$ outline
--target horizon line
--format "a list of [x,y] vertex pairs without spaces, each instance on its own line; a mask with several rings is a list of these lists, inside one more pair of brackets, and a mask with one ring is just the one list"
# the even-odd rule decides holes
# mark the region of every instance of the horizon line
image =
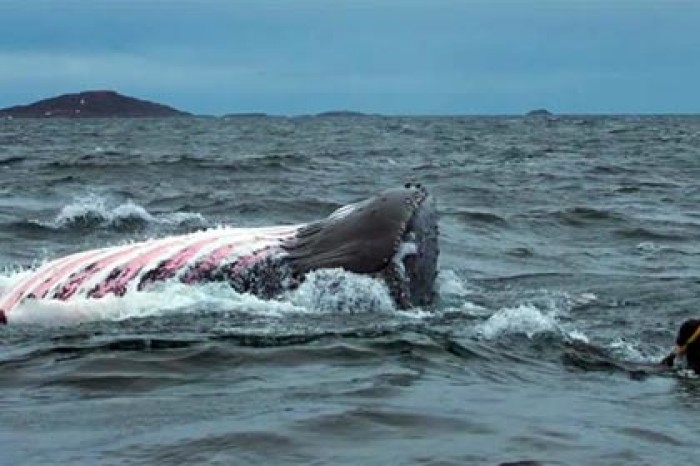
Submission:
[[[642,117],[665,116],[700,116],[700,110],[695,112],[662,110],[658,111],[566,111],[562,112],[549,110],[546,106],[534,107],[530,110],[515,112],[436,112],[382,112],[358,110],[340,107],[320,111],[297,113],[271,112],[260,110],[231,111],[212,113],[202,113],[181,109],[166,103],[151,100],[147,97],[124,94],[114,89],[102,88],[60,93],[33,101],[29,103],[22,103],[0,108],[0,113],[15,107],[23,107],[30,106],[43,101],[55,99],[64,96],[100,92],[113,92],[122,97],[140,100],[153,104],[167,106],[177,111],[187,113],[178,117],[211,117],[224,118],[228,117],[241,118],[286,118],[309,117],[332,117],[336,118],[349,117],[526,117],[541,118],[572,117],[608,116],[637,116]],[[27,117],[13,116],[13,118],[43,118],[41,117]],[[79,117],[83,118],[97,118],[95,117]]]

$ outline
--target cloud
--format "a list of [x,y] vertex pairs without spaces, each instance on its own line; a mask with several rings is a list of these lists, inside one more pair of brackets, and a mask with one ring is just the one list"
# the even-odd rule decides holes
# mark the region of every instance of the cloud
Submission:
[[59,85],[78,83],[92,87],[139,86],[146,88],[153,87],[170,90],[206,87],[224,82],[253,83],[259,71],[254,69],[239,65],[216,64],[205,67],[193,66],[188,68],[187,64],[158,59],[154,57],[114,53],[89,54],[41,53],[16,53],[0,52],[0,60],[3,64],[3,70],[0,74],[0,85],[8,86],[21,82],[31,85],[55,83]]
[[535,105],[565,111],[630,111],[700,107],[694,88],[700,76],[700,64],[692,58],[700,54],[700,42],[696,41],[700,7],[678,2],[650,2],[642,0],[576,2],[553,0],[539,2],[431,0],[298,0],[294,1],[152,0],[63,0],[59,9],[50,0],[3,0],[0,4],[0,68],[0,107],[54,94],[92,88],[112,88],[146,98],[154,97],[192,111],[225,112],[240,109],[294,113],[348,107],[381,112],[519,112]]
[[[0,60],[3,64],[0,80],[6,99],[15,95],[15,101],[7,101],[5,105],[19,104],[57,94],[90,89],[114,89],[129,95],[162,101],[189,111],[219,114],[238,111],[265,111],[273,113],[312,113],[334,108],[344,108],[383,113],[521,113],[531,108],[544,106],[558,112],[575,111],[642,111],[646,107],[672,110],[669,104],[678,101],[678,93],[692,86],[692,76],[682,76],[683,69],[658,69],[652,72],[629,71],[625,72],[581,68],[523,69],[513,72],[507,69],[450,69],[433,68],[385,70],[381,71],[361,69],[351,72],[310,64],[293,68],[261,59],[249,63],[217,61],[190,61],[177,54],[157,53],[146,55],[115,53],[16,53],[0,52]],[[693,99],[689,99],[686,108],[676,105],[679,110],[691,111]],[[667,86],[668,79],[674,79],[675,86]]]
[[156,88],[169,91],[208,88],[231,88],[238,92],[305,93],[356,92],[363,93],[396,92],[400,93],[421,92],[435,93],[474,92],[485,87],[507,92],[518,92],[526,90],[543,91],[550,88],[557,82],[575,80],[581,76],[560,71],[543,75],[536,72],[513,75],[482,70],[475,72],[452,70],[448,72],[438,69],[402,69],[379,71],[358,69],[354,72],[313,65],[288,68],[283,64],[259,62],[246,64],[235,62],[189,62],[181,57],[175,58],[171,54],[139,55],[116,53],[87,54],[61,53],[16,53],[0,52],[3,69],[0,75],[0,85],[6,88],[21,83],[26,86],[54,84],[60,86],[78,83],[84,87],[127,87]]

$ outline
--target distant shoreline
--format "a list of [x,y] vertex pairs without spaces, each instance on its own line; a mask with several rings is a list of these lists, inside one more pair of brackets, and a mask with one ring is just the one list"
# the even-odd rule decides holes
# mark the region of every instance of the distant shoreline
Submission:
[[194,114],[163,104],[123,95],[111,90],[86,91],[43,99],[29,104],[17,105],[0,109],[0,120],[24,119],[71,118],[135,118],[190,117],[232,119],[306,118],[410,118],[414,117],[437,118],[526,118],[534,120],[553,120],[565,118],[617,117],[640,118],[667,117],[700,117],[700,113],[673,113],[669,112],[647,113],[556,113],[543,108],[531,110],[523,113],[484,114],[476,113],[425,114],[421,113],[408,114],[374,113],[343,109],[322,111],[317,113],[299,114],[278,114],[254,111],[246,112],[232,112],[219,115]]
[[85,118],[118,117],[130,118],[139,117],[158,117],[191,116],[191,114],[166,105],[139,99],[123,95],[111,90],[98,90],[61,95],[41,100],[25,105],[18,105],[0,109],[0,117],[11,118]]

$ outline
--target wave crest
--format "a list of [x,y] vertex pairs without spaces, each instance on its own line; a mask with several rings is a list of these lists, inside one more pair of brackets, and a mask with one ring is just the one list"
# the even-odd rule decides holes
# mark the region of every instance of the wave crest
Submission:
[[346,313],[369,312],[390,312],[395,310],[393,302],[388,289],[384,283],[371,277],[355,274],[339,269],[324,269],[309,273],[301,286],[293,292],[290,298],[292,303],[298,306],[320,312],[339,312]]
[[57,229],[113,229],[119,231],[130,231],[141,230],[152,224],[171,226],[180,226],[184,225],[203,226],[207,223],[205,219],[200,213],[181,212],[159,215],[152,215],[142,206],[130,201],[111,207],[105,199],[98,196],[90,195],[78,199],[62,208],[53,221],[46,226]]

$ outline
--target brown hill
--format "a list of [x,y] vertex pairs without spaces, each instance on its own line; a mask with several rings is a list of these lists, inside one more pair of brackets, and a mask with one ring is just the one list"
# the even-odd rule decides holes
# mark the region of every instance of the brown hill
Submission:
[[0,109],[0,116],[24,118],[71,117],[155,117],[186,116],[190,113],[183,112],[168,106],[134,98],[122,95],[114,91],[106,90],[102,91],[89,91],[73,94],[66,94],[51,98],[38,101],[28,105],[21,105]]

